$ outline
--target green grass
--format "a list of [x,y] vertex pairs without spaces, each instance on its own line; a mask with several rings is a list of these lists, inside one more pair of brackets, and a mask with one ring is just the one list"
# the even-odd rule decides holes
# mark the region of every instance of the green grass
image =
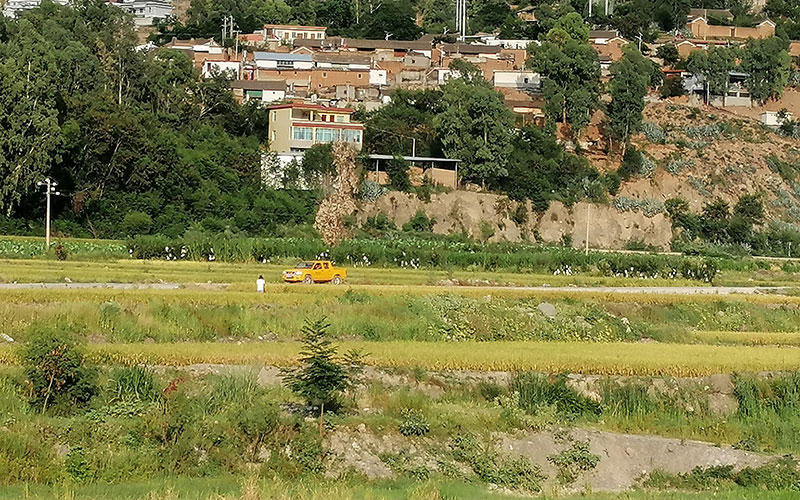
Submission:
[[[374,366],[415,368],[419,367],[429,370],[536,371],[551,373],[565,372],[609,375],[651,375],[696,376],[721,373],[800,370],[800,359],[795,348],[637,343],[527,342],[435,342],[391,341],[381,342],[350,341],[340,343],[341,350],[362,349],[368,353],[367,363]],[[300,347],[296,342],[273,342],[240,344],[226,343],[186,343],[175,344],[92,344],[87,347],[89,358],[103,363],[122,364],[142,363],[177,366],[205,363],[234,364],[238,365],[257,364],[284,366],[294,363]],[[0,349],[0,363],[16,364],[16,348],[3,345]]]
[[699,331],[694,333],[690,336],[700,342],[710,344],[751,345],[762,345],[793,346],[797,347],[800,346],[800,333],[792,332],[763,332],[741,331]]
[[[255,294],[249,285],[240,284],[225,288],[194,285],[174,290],[48,289],[0,290],[0,315],[4,320],[4,333],[24,342],[33,329],[62,328],[96,341],[116,343],[154,342],[295,340],[304,320],[325,315],[332,324],[331,333],[340,339],[440,341],[447,340],[507,341],[512,340],[589,341],[606,342],[648,339],[676,343],[730,343],[693,331],[750,331],[800,334],[800,297],[771,295],[696,296],[597,292],[582,293],[570,290],[530,290],[509,288],[352,285],[337,287],[330,285],[269,285],[265,294]],[[551,320],[537,309],[543,301],[555,305],[556,315]]]
[[[763,490],[738,489],[699,493],[668,491],[636,491],[624,493],[585,493],[577,495],[546,495],[532,497],[518,494],[511,496],[489,491],[485,487],[456,481],[439,481],[417,482],[402,480],[368,482],[319,480],[308,479],[289,483],[285,481],[270,479],[248,479],[232,476],[151,480],[135,483],[125,483],[112,486],[106,485],[13,486],[0,489],[0,500],[138,500],[142,499],[157,500],[346,500],[490,500],[535,498],[540,499],[633,500],[751,500],[766,498]],[[769,491],[769,500],[793,500],[798,493],[790,491]]]

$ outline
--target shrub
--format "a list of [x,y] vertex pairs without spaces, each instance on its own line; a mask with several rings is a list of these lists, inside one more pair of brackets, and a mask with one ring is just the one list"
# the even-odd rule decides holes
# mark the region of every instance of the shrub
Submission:
[[399,432],[405,436],[425,436],[430,430],[429,425],[424,415],[421,411],[412,409],[404,409],[402,413],[403,419],[399,427]]
[[142,234],[149,234],[153,225],[153,220],[148,214],[138,211],[130,211],[123,218],[121,226],[122,232],[129,237]]
[[421,208],[415,214],[407,223],[402,226],[403,231],[430,232],[432,231],[435,224],[435,219],[429,218]]
[[544,476],[538,466],[532,464],[523,457],[504,459],[495,451],[491,443],[485,446],[480,443],[475,435],[470,433],[461,433],[452,440],[450,447],[456,460],[470,465],[475,473],[482,481],[504,487],[535,492],[540,491]]
[[363,201],[371,203],[377,201],[386,191],[386,189],[378,183],[369,179],[365,179],[361,184],[359,188],[359,198]]
[[558,469],[557,478],[563,484],[570,484],[576,481],[582,472],[593,470],[599,462],[600,457],[590,452],[588,441],[576,441],[571,447],[556,454],[548,456],[547,460]]
[[647,178],[652,176],[655,172],[657,165],[653,159],[646,155],[642,155],[641,165],[638,174],[639,176]]
[[148,367],[138,365],[129,367],[116,368],[111,372],[109,393],[112,395],[112,400],[125,402],[132,401],[152,401],[156,399],[160,396],[160,392],[155,380],[154,373]]
[[571,419],[587,414],[596,415],[600,413],[600,405],[596,402],[579,394],[573,389],[566,385],[566,375],[561,375],[550,381],[544,375],[533,373],[524,373],[515,376],[512,380],[510,390],[518,392],[520,396],[520,406],[530,413],[536,413],[540,407],[554,405],[561,417]]
[[83,353],[74,337],[67,332],[42,329],[36,329],[32,334],[27,346],[21,351],[20,360],[31,388],[31,404],[36,407],[40,406],[43,414],[49,405],[58,406],[64,410],[85,404],[97,391],[95,370],[84,362]]
[[640,199],[632,198],[625,196],[616,196],[613,203],[616,209],[620,212],[637,212],[641,211],[646,217],[653,217],[665,210],[665,205],[663,201],[651,198]]
[[642,124],[642,131],[649,142],[656,144],[664,144],[667,138],[666,134],[662,128],[656,123],[648,121],[644,121]]
[[386,163],[386,171],[389,178],[391,187],[400,191],[410,191],[411,185],[408,169],[409,169],[409,164],[400,155],[396,155]]
[[67,250],[66,249],[63,245],[64,244],[59,243],[55,248],[55,252],[57,260],[62,261],[63,261],[67,260],[68,254]]
[[665,170],[670,173],[674,175],[680,174],[681,169],[694,167],[695,163],[694,160],[690,159],[677,158],[672,160],[665,165]]
[[643,156],[635,147],[629,146],[624,154],[622,162],[617,172],[622,180],[627,180],[641,171]]
[[665,78],[660,90],[660,95],[662,99],[673,97],[681,96],[686,94],[686,90],[684,86],[682,77],[678,76],[671,76]]
[[366,231],[384,232],[387,231],[396,230],[396,225],[385,213],[381,212],[373,216],[368,216],[362,228]]

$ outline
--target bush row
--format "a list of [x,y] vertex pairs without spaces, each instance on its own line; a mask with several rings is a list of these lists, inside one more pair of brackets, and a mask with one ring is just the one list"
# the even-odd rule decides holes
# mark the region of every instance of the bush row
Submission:
[[[596,273],[607,276],[650,278],[682,278],[711,282],[723,263],[715,260],[697,257],[606,253],[592,253],[588,255],[572,249],[539,247],[534,245],[501,243],[485,244],[461,242],[449,240],[407,239],[348,239],[332,249],[319,240],[292,238],[258,238],[177,240],[161,236],[138,236],[128,241],[131,256],[140,259],[161,259],[216,260],[228,262],[247,262],[286,258],[310,259],[321,258],[330,259],[343,265],[360,266],[376,265],[415,268],[454,268],[492,270],[503,269],[557,274]],[[742,267],[728,262],[728,267]]]

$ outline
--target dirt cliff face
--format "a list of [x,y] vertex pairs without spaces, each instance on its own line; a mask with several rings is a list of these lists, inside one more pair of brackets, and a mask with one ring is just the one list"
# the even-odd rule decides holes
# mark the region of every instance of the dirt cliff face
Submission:
[[667,249],[672,236],[671,225],[667,217],[661,214],[650,217],[638,212],[619,212],[611,205],[579,203],[570,208],[559,202],[553,202],[544,214],[534,213],[531,204],[527,205],[528,220],[516,222],[512,216],[518,204],[501,195],[460,191],[432,195],[430,202],[424,202],[411,193],[390,192],[382,196],[374,203],[362,205],[357,220],[362,224],[367,218],[384,212],[399,228],[421,210],[429,217],[435,219],[434,232],[439,234],[465,233],[478,240],[518,242],[537,240],[550,243],[562,243],[565,235],[575,247],[583,247],[585,241],[587,214],[589,218],[589,236],[590,246],[604,248],[622,248],[630,241],[642,241],[648,244]]
[[[460,191],[432,195],[430,202],[424,202],[415,196],[397,192],[388,192],[375,202],[360,206],[358,219],[362,224],[368,216],[384,212],[399,228],[420,210],[435,220],[434,233],[465,233],[476,239],[492,241],[538,241],[560,243],[568,240],[576,247],[584,247],[588,219],[590,247],[619,249],[634,241],[667,250],[672,238],[671,222],[664,211],[664,201],[677,196],[688,201],[692,210],[700,212],[704,204],[718,197],[728,201],[732,207],[742,194],[762,193],[767,218],[800,224],[800,140],[783,137],[763,127],[757,120],[710,107],[701,108],[664,102],[648,104],[644,112],[645,132],[633,137],[633,144],[644,153],[643,170],[623,184],[618,194],[607,204],[589,204],[584,202],[568,207],[559,202],[552,202],[545,213],[536,213],[527,203],[527,219],[513,217],[519,203],[500,195]],[[607,172],[619,168],[620,157],[603,152],[602,141],[596,140],[597,145],[583,152],[598,171]],[[602,121],[602,115],[593,121]]]

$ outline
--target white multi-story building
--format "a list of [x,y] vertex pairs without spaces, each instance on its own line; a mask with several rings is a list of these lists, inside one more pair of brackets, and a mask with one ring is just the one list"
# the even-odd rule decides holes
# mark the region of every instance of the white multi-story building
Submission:
[[[3,14],[7,17],[16,17],[24,11],[38,7],[40,3],[40,0],[7,0],[7,1],[3,10]],[[68,5],[70,0],[52,0],[56,3],[63,5]]]
[[282,41],[291,42],[297,39],[313,39],[320,40],[325,39],[327,27],[314,26],[288,25],[266,24],[263,29],[263,35],[265,40]]
[[[170,0],[123,0],[119,2],[108,2],[134,15],[136,26],[151,26],[156,19],[163,19],[172,15],[172,5]],[[8,17],[16,17],[23,11],[32,9],[39,6],[41,0],[7,0],[6,4],[3,10],[3,14]],[[63,5],[68,5],[70,0],[52,0],[56,3]]]
[[172,5],[170,0],[123,0],[119,2],[109,2],[134,15],[136,26],[152,26],[157,19],[165,19],[173,14]]

